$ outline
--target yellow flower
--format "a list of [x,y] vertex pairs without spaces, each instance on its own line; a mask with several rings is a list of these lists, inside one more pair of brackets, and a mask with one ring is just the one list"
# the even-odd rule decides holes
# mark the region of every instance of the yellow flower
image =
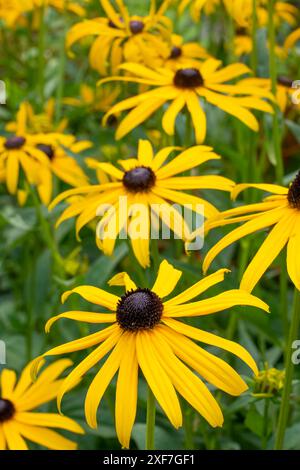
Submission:
[[57,397],[58,391],[62,385],[64,379],[58,377],[68,367],[73,363],[66,359],[62,359],[55,362],[44,369],[36,381],[32,383],[31,376],[32,362],[27,365],[22,372],[18,382],[15,371],[5,368],[0,373],[0,450],[28,450],[27,440],[38,444],[49,449],[56,450],[76,450],[77,444],[61,435],[51,428],[55,428],[73,432],[79,434],[84,434],[83,429],[73,420],[55,413],[45,413],[35,411],[35,409],[49,402]]
[[120,87],[104,87],[100,89],[99,88],[95,90],[91,87],[83,83],[80,88],[80,98],[67,97],[63,99],[64,104],[76,107],[80,107],[85,106],[88,110],[93,111],[98,111],[105,112],[109,110],[109,109],[116,100],[120,93]]
[[203,270],[206,272],[214,258],[226,247],[247,235],[269,227],[273,227],[247,268],[241,281],[240,288],[251,292],[265,272],[287,244],[287,269],[290,277],[296,288],[300,291],[300,265],[299,261],[300,223],[300,171],[289,188],[277,185],[267,184],[238,184],[233,191],[234,198],[243,190],[251,187],[263,190],[272,194],[260,203],[241,206],[221,213],[214,219],[208,221],[208,229],[233,223],[246,222],[245,224],[235,229],[220,240],[207,254],[203,263]]
[[149,15],[143,17],[135,15],[130,15],[127,8],[122,0],[117,1],[118,11],[115,11],[109,0],[99,0],[107,16],[84,21],[73,26],[67,36],[67,48],[70,49],[73,44],[79,40],[88,36],[97,36],[91,47],[89,59],[91,66],[95,69],[102,75],[107,75],[108,64],[114,74],[118,67],[124,60],[144,63],[150,65],[154,65],[158,57],[168,57],[169,49],[167,42],[170,36],[170,21],[163,15],[168,5],[169,0],[164,0],[156,12],[154,0],[151,4]]
[[[44,106],[43,112],[39,113],[35,112],[32,106],[29,102],[22,102],[20,106],[20,111],[23,115],[23,120],[24,118],[27,133],[30,134],[42,133],[59,132],[59,133],[64,132],[68,124],[67,119],[62,119],[59,123],[55,123],[55,100],[51,97]],[[14,121],[9,123],[5,127],[7,131],[15,133],[18,127],[18,122]]]
[[[295,90],[292,86],[293,80],[283,76],[278,76],[277,81],[277,88],[276,99],[281,111],[284,113],[289,106],[295,106],[292,101],[292,96]],[[248,78],[239,82],[239,84],[252,86],[256,86],[261,87],[267,90],[271,91],[272,86],[270,78],[262,78],[258,79],[254,78]],[[300,108],[299,104],[298,107]]]
[[[107,255],[111,255],[114,249],[117,237],[123,229],[128,233],[135,255],[142,266],[147,267],[150,263],[150,255],[149,250],[151,221],[154,217],[161,220],[173,231],[177,238],[184,239],[187,243],[190,238],[190,230],[182,214],[168,202],[170,201],[181,206],[189,204],[194,212],[202,213],[202,204],[207,217],[216,215],[218,211],[213,205],[200,197],[184,193],[180,190],[205,189],[213,189],[227,191],[231,191],[234,185],[232,181],[224,177],[213,175],[189,176],[175,176],[180,173],[196,167],[207,161],[220,158],[208,146],[196,146],[184,151],[168,163],[164,164],[171,153],[176,147],[165,147],[154,156],[150,142],[145,140],[139,140],[138,157],[119,161],[120,169],[109,163],[101,163],[94,160],[86,161],[90,166],[102,171],[114,179],[114,181],[106,183],[69,190],[59,195],[50,205],[50,209],[63,200],[75,195],[82,195],[82,201],[77,200],[64,211],[58,221],[57,225],[72,217],[77,216],[76,229],[77,236],[83,226],[95,219],[100,207],[110,203],[111,207],[103,216],[99,225],[99,231],[107,229],[111,235],[104,238],[96,237],[97,246]],[[131,237],[131,224],[134,225],[134,217],[131,213],[137,203],[143,211],[145,226],[139,236],[135,233]],[[125,196],[127,203],[127,211],[122,202]]]
[[[16,122],[9,125],[10,128],[15,130],[14,135],[7,137],[0,137],[0,180],[6,180],[7,189],[12,194],[17,194],[19,188],[20,170],[22,170],[28,183],[36,186],[41,200],[44,204],[48,205],[52,197],[52,178],[54,174],[63,181],[73,186],[83,185],[88,183],[88,179],[74,158],[68,155],[67,151],[74,153],[78,153],[90,147],[92,143],[85,141],[77,141],[74,136],[57,133],[49,133],[45,134],[41,133],[32,134],[27,132],[27,106],[22,104],[17,114]],[[24,193],[22,199],[24,204]],[[26,191],[26,187],[21,189]]]
[[196,143],[202,143],[206,135],[206,115],[200,102],[199,98],[205,99],[209,103],[236,117],[254,131],[259,130],[259,124],[254,115],[248,109],[253,109],[271,113],[274,112],[272,106],[261,98],[273,99],[271,93],[259,87],[242,86],[225,83],[251,71],[245,64],[235,63],[220,69],[221,61],[209,58],[197,67],[179,68],[175,71],[164,68],[158,68],[154,70],[138,64],[123,64],[120,68],[125,71],[135,75],[135,77],[115,77],[103,79],[99,83],[104,83],[113,80],[119,80],[152,85],[154,89],[127,99],[113,106],[104,118],[104,122],[112,114],[131,109],[118,127],[115,138],[119,140],[144,121],[167,102],[173,101],[164,114],[162,120],[163,129],[169,135],[174,135],[176,117],[186,105],[191,116],[195,131]]
[[285,371],[274,368],[270,368],[266,362],[265,369],[259,371],[258,375],[254,379],[254,389],[252,395],[257,398],[270,398],[276,395],[283,389],[285,377]]
[[171,49],[168,57],[165,62],[165,66],[172,69],[177,69],[179,65],[182,66],[196,67],[199,66],[199,60],[206,59],[209,57],[208,52],[201,46],[195,42],[189,42],[185,43],[183,39],[180,35],[172,34],[171,39]]
[[66,354],[98,345],[70,374],[65,380],[58,394],[58,404],[59,410],[64,395],[83,375],[100,361],[105,355],[110,354],[94,378],[87,393],[85,403],[85,413],[88,424],[93,428],[97,427],[97,410],[101,400],[109,384],[118,371],[116,394],[116,429],[119,440],[123,447],[129,448],[132,427],[135,421],[138,392],[138,372],[140,368],[161,407],[174,427],[179,428],[182,424],[182,414],[176,391],[214,427],[222,426],[223,420],[222,412],[216,400],[201,379],[193,371],[218,388],[234,396],[240,395],[247,389],[247,385],[230,365],[195,344],[191,339],[221,348],[234,354],[244,361],[256,375],[258,371],[254,360],[244,348],[238,344],[178,321],[177,318],[184,317],[190,318],[219,312],[237,305],[255,306],[268,312],[268,307],[264,302],[248,293],[237,290],[226,291],[214,297],[194,302],[190,302],[210,287],[222,281],[227,270],[223,269],[200,281],[178,295],[166,301],[164,300],[175,288],[182,274],[164,259],[160,266],[157,278],[151,289],[136,286],[127,273],[116,274],[108,283],[112,286],[125,286],[125,294],[120,297],[92,286],[79,286],[65,293],[62,298],[63,303],[72,293],[77,293],[86,300],[112,312],[100,313],[72,311],[58,315],[49,320],[45,331],[49,331],[54,322],[62,318],[96,324],[111,323],[112,325],[93,334],[51,349],[44,356]]

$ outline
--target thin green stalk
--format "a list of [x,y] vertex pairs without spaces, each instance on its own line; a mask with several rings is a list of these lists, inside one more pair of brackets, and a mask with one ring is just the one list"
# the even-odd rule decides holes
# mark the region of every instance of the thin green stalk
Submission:
[[[58,80],[58,84],[56,98],[56,122],[59,122],[61,120],[62,112],[62,107],[64,92],[65,73],[66,65],[66,57],[65,44],[67,29],[67,25],[65,20],[63,23],[63,29],[60,44],[59,57]],[[64,0],[64,12],[66,11],[68,0]]]
[[146,430],[146,436],[145,449],[148,450],[154,450],[155,448],[155,420],[156,416],[155,399],[154,395],[152,391],[148,385],[147,407]]
[[257,0],[253,0],[252,3],[252,32],[251,30],[252,38],[252,42],[251,63],[251,67],[255,75],[257,72],[258,61],[257,56],[257,37],[256,35],[258,23],[257,18]]
[[184,417],[184,421],[185,441],[185,449],[188,450],[192,450],[196,447],[194,447],[193,430],[193,411],[189,405],[185,410]]
[[37,82],[38,92],[39,101],[42,108],[44,102],[44,97],[45,75],[45,35],[46,31],[45,14],[45,7],[46,6],[42,5],[39,10],[40,16],[40,26],[38,40],[38,78]]
[[160,262],[159,254],[158,241],[157,239],[153,239],[151,242],[151,252],[153,264],[153,270],[156,274],[157,273],[159,268]]
[[[275,36],[275,27],[274,23],[275,11],[275,0],[268,0],[268,24],[269,46],[269,63],[271,83],[272,87],[271,87],[273,95],[276,96],[277,90],[277,69],[275,47],[276,47]],[[282,184],[284,172],[282,155],[281,142],[281,136],[279,122],[279,109],[277,105],[275,105],[273,120],[273,130],[274,148],[274,152],[276,160],[276,178],[278,184]]]
[[58,272],[61,277],[64,277],[65,273],[64,266],[64,261],[59,252],[50,227],[42,212],[41,208],[41,204],[37,197],[35,190],[29,187],[32,198],[36,211],[37,217],[39,222],[43,237],[45,242],[52,254],[52,256]]
[[293,351],[292,348],[293,342],[297,339],[300,325],[300,293],[295,287],[293,308],[288,339],[285,350],[286,352],[285,379],[279,416],[277,428],[277,433],[275,443],[275,450],[281,450],[284,445],[284,440],[290,407],[290,397],[292,389],[292,382],[294,369],[294,365],[292,361],[292,355]]
[[263,426],[262,445],[262,449],[264,449],[264,451],[267,447],[269,432],[269,416],[270,400],[269,398],[265,398],[264,409],[264,419]]

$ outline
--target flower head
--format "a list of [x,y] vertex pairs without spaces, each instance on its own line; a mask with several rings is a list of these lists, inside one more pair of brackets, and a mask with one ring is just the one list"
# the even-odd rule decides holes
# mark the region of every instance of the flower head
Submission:
[[[231,191],[234,185],[231,180],[217,175],[177,176],[178,174],[198,166],[207,161],[220,158],[208,146],[194,146],[182,152],[170,162],[166,163],[170,153],[179,149],[175,147],[167,147],[161,150],[155,156],[150,141],[140,140],[137,158],[118,161],[120,168],[108,163],[103,163],[90,159],[86,159],[89,166],[102,171],[114,181],[97,185],[85,186],[80,188],[67,191],[61,194],[51,203],[50,208],[54,207],[57,203],[74,195],[80,195],[81,199],[71,203],[58,220],[57,225],[69,218],[77,216],[76,229],[77,235],[82,227],[94,219],[99,213],[102,217],[98,227],[96,240],[99,248],[109,255],[113,252],[117,237],[121,231],[125,230],[131,239],[132,248],[138,260],[143,267],[149,266],[150,262],[149,246],[150,240],[150,220],[160,220],[165,224],[176,234],[177,238],[183,239],[188,242],[191,236],[190,229],[179,210],[169,203],[172,202],[181,206],[189,205],[194,213],[205,212],[206,217],[215,215],[219,212],[215,207],[203,198],[182,192],[182,190],[205,189],[213,189],[227,191]],[[133,232],[132,228],[135,224],[135,207],[142,212],[143,220],[143,229],[138,233]],[[100,213],[99,209],[109,203],[110,209]],[[108,232],[109,236],[99,237],[100,233],[104,234]],[[126,197],[126,206],[123,204]]]
[[[52,183],[53,175],[73,186],[75,186],[87,184],[88,180],[83,171],[74,158],[69,155],[68,152],[77,153],[91,147],[91,143],[87,141],[77,141],[75,137],[71,135],[67,135],[57,132],[39,133],[41,132],[33,133],[32,126],[45,127],[49,125],[48,120],[35,120],[35,116],[32,112],[32,107],[26,103],[22,103],[17,114],[16,122],[10,123],[7,128],[15,133],[7,137],[0,137],[0,168],[2,168],[2,174],[1,181],[5,181],[9,192],[15,195],[20,187],[19,181],[21,171],[23,172],[27,183],[31,184],[37,187],[38,193],[41,200],[44,204],[48,205],[52,197],[52,193],[53,187]],[[21,190],[27,191],[26,186]]]
[[[71,361],[67,359],[63,359],[55,362],[44,369],[34,383],[32,383],[31,376],[32,362],[27,365],[22,372],[18,382],[14,371],[9,369],[3,369],[0,373],[0,450],[28,450],[27,440],[38,444],[49,449],[58,450],[73,450],[77,448],[77,444],[52,430],[52,428],[60,429],[83,435],[83,429],[73,420],[55,413],[47,413],[36,411],[36,409],[56,398],[59,389],[63,383],[63,379],[59,377],[65,369],[72,365]],[[46,361],[42,361],[41,366]]]
[[88,36],[97,36],[91,47],[89,59],[91,66],[95,69],[102,75],[107,75],[107,65],[110,64],[112,72],[116,73],[118,67],[124,60],[142,63],[153,66],[160,57],[168,57],[168,42],[170,35],[170,21],[163,15],[169,3],[169,0],[164,0],[157,11],[155,9],[155,2],[151,2],[151,7],[148,15],[144,17],[130,14],[123,0],[117,1],[118,11],[114,9],[109,0],[100,0],[101,5],[107,16],[90,20],[86,20],[73,26],[69,32],[67,38],[67,46],[69,50],[74,43]]
[[240,288],[251,292],[265,272],[285,246],[287,246],[287,269],[290,277],[296,288],[300,291],[300,266],[298,252],[300,237],[300,171],[288,188],[282,186],[269,184],[241,184],[236,186],[233,191],[234,198],[242,191],[248,188],[256,188],[273,194],[259,203],[239,206],[233,209],[221,213],[207,223],[207,229],[234,223],[245,222],[243,225],[233,230],[213,246],[204,259],[203,266],[204,272],[206,272],[214,258],[225,248],[236,241],[250,234],[266,228],[272,227],[256,254],[248,266],[241,280]]
[[252,395],[258,398],[270,398],[275,396],[279,394],[283,388],[284,384],[285,376],[285,371],[274,368],[270,368],[266,362],[265,369],[260,370],[254,379],[253,391]]
[[85,413],[88,424],[93,428],[97,427],[97,410],[101,400],[109,384],[118,371],[116,395],[116,429],[119,440],[124,447],[129,447],[131,432],[135,420],[138,394],[138,372],[140,368],[162,409],[172,424],[178,429],[182,424],[182,414],[176,391],[195,408],[213,427],[222,426],[223,418],[219,405],[200,377],[231,395],[239,395],[247,389],[246,383],[225,361],[221,360],[194,343],[192,339],[200,342],[219,347],[234,354],[244,361],[256,374],[257,368],[250,354],[240,345],[178,321],[180,317],[193,317],[212,314],[237,305],[254,306],[268,311],[267,305],[257,298],[246,292],[235,290],[224,292],[217,296],[194,302],[190,302],[210,287],[222,281],[227,270],[221,270],[206,278],[169,300],[164,300],[175,288],[182,274],[165,260],[161,263],[156,281],[151,289],[137,286],[126,273],[121,273],[113,277],[109,283],[112,286],[125,286],[125,294],[120,297],[91,286],[80,286],[65,293],[62,298],[63,302],[73,293],[77,293],[86,300],[108,310],[112,313],[99,313],[72,311],[64,313],[50,319],[46,326],[47,332],[57,320],[64,318],[95,324],[109,323],[112,325],[90,335],[54,348],[47,352],[44,356],[64,354],[96,346],[95,350],[86,357],[70,374],[63,383],[58,396],[59,409],[64,394],[90,369],[109,353],[108,357],[94,378],[87,392],[85,403]]
[[258,131],[259,125],[251,109],[272,113],[274,108],[261,98],[274,99],[271,93],[259,87],[225,83],[250,71],[244,64],[236,63],[220,69],[221,62],[211,58],[196,66],[192,67],[179,67],[176,71],[164,68],[159,68],[154,70],[138,64],[124,64],[119,68],[135,76],[114,77],[101,80],[100,84],[112,80],[140,83],[151,85],[153,89],[125,100],[113,106],[104,119],[104,123],[110,115],[126,110],[130,110],[117,128],[116,136],[119,140],[144,121],[167,102],[172,101],[163,116],[162,123],[164,131],[169,135],[174,135],[176,117],[186,105],[194,126],[196,142],[200,143],[204,141],[206,134],[206,115],[200,100],[204,100],[213,105],[236,117],[254,131]]

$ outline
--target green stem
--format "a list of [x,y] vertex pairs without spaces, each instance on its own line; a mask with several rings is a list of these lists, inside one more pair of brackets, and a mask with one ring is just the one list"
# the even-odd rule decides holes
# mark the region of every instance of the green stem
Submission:
[[293,309],[288,340],[286,346],[286,356],[285,379],[280,410],[279,415],[275,445],[275,450],[279,450],[283,448],[284,444],[284,440],[290,407],[290,398],[292,387],[292,382],[294,369],[294,365],[292,361],[292,352],[293,354],[292,346],[298,335],[300,323],[300,292],[295,288]]
[[59,252],[50,227],[42,212],[41,207],[40,201],[39,201],[35,192],[30,186],[29,188],[36,211],[37,217],[40,224],[41,229],[45,242],[52,254],[55,265],[60,276],[63,278],[65,277],[64,261]]
[[[64,25],[61,38],[59,55],[58,82],[57,92],[56,97],[56,121],[58,124],[61,119],[62,113],[62,105],[64,93],[64,83],[66,64],[65,42],[66,38],[67,29],[67,25],[64,21]],[[68,0],[64,0],[64,11],[66,11]]]
[[268,441],[269,419],[270,398],[265,398],[264,411],[264,421],[263,428],[262,445],[262,449],[266,450]]
[[257,0],[253,0],[252,5],[252,32],[251,30],[252,38],[252,44],[251,63],[251,67],[255,75],[257,72],[257,67],[258,63],[257,56],[257,40],[256,33],[258,24],[257,19]]
[[187,407],[185,411],[184,420],[185,441],[185,449],[188,450],[192,450],[194,449],[193,430],[193,410],[189,407]]
[[145,444],[146,450],[154,450],[155,448],[155,423],[156,413],[155,402],[155,398],[152,391],[148,385],[147,407],[146,430],[146,442]]
[[37,82],[38,90],[38,95],[41,107],[44,105],[44,96],[45,74],[45,34],[46,30],[45,17],[45,6],[41,6],[39,11],[40,15],[40,26],[38,40],[38,78]]
[[[268,0],[268,23],[269,45],[269,63],[271,83],[271,89],[274,96],[276,96],[277,90],[277,73],[276,56],[275,49],[276,45],[275,40],[275,27],[274,23],[275,11],[274,5],[276,0]],[[278,185],[283,183],[283,176],[284,172],[282,155],[281,142],[281,136],[279,122],[279,109],[277,105],[275,105],[273,121],[273,126],[274,150],[276,161],[276,177]]]

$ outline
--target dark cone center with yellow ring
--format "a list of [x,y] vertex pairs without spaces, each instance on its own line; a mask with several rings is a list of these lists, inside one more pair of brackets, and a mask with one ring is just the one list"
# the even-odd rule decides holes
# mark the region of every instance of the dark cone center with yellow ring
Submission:
[[123,179],[123,183],[127,190],[134,193],[141,192],[146,192],[150,190],[154,185],[156,180],[156,176],[151,168],[143,166],[140,166],[128,171],[124,173]]
[[159,296],[149,289],[140,288],[128,292],[122,296],[118,303],[116,315],[117,321],[119,325],[123,330],[132,331],[148,330],[154,328],[160,321],[163,311],[163,306],[162,301]]
[[182,69],[179,69],[176,73],[173,80],[175,86],[181,88],[196,88],[201,86],[205,83],[204,82],[203,78],[198,69],[194,68],[186,68]]
[[291,185],[289,189],[287,197],[289,203],[292,208],[296,208],[300,210],[300,170]]
[[4,145],[6,148],[7,149],[11,150],[15,149],[19,149],[25,144],[26,140],[24,137],[18,136],[14,136],[9,138],[5,141]]
[[37,148],[41,151],[51,160],[54,158],[54,150],[52,146],[51,145],[39,144],[38,143]]
[[180,47],[174,46],[173,46],[171,50],[170,57],[168,58],[173,59],[179,58],[182,54],[182,49]]
[[10,420],[14,415],[15,413],[15,408],[13,404],[10,400],[0,398],[0,423]]
[[137,34],[141,33],[144,29],[144,25],[145,26],[143,22],[138,20],[131,20],[129,24],[130,30],[132,34]]

